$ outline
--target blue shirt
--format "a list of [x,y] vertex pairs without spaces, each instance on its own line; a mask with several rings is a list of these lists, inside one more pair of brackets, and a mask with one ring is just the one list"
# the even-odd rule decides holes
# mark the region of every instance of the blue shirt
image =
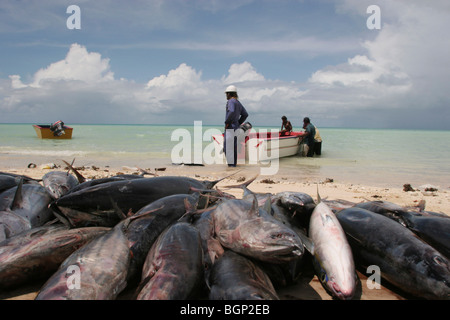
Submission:
[[234,130],[238,129],[241,124],[247,119],[248,115],[247,111],[246,110],[242,104],[237,99],[233,98],[232,98],[227,101],[226,108],[226,117],[225,124],[230,124],[231,128],[235,129]]
[[309,133],[305,138],[305,143],[310,146],[314,144],[315,131],[315,127],[310,123],[309,123],[304,131]]

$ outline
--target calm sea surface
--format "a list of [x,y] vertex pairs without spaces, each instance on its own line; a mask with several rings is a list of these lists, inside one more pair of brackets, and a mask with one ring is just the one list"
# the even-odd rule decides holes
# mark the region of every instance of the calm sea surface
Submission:
[[[336,128],[319,128],[323,140],[321,157],[307,158],[294,156],[280,159],[279,174],[298,179],[320,179],[331,178],[338,182],[384,186],[394,186],[400,187],[407,182],[416,187],[426,184],[431,184],[446,189],[450,188],[450,131],[348,129]],[[175,146],[179,145],[182,140],[171,138],[174,133],[189,132],[193,146],[195,137],[204,139],[211,132],[219,132],[223,128],[211,126],[203,126],[200,131],[195,131],[193,124],[186,127],[158,125],[71,125],[74,129],[72,140],[47,140],[38,138],[31,124],[0,124],[0,170],[25,167],[30,163],[42,164],[62,160],[71,161],[76,157],[76,165],[90,165],[118,167],[125,166],[138,166],[149,168],[172,165],[171,153]],[[203,149],[207,148],[212,142],[208,139],[202,142]],[[255,127],[255,130],[280,128]]]

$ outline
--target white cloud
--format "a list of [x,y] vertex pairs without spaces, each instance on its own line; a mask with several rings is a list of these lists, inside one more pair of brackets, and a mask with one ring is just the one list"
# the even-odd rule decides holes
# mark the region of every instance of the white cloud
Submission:
[[[0,113],[4,122],[20,122],[51,121],[59,118],[67,122],[112,123],[189,123],[199,119],[210,124],[219,124],[223,122],[225,101],[224,88],[231,83],[238,87],[240,99],[250,113],[249,121],[256,125],[278,125],[280,116],[284,114],[294,121],[294,126],[298,126],[303,116],[310,116],[315,124],[322,126],[417,127],[449,129],[450,117],[449,109],[450,101],[448,64],[450,66],[450,44],[442,34],[442,30],[446,30],[450,15],[448,1],[394,1],[379,0],[383,21],[381,30],[367,31],[370,39],[362,43],[358,53],[354,53],[341,63],[333,64],[311,73],[309,80],[305,83],[290,82],[271,79],[253,66],[251,57],[239,58],[246,61],[239,63],[231,63],[222,76],[207,80],[203,79],[203,72],[185,63],[178,63],[170,70],[150,79],[144,83],[137,83],[130,79],[115,79],[108,58],[77,44],[71,46],[65,58],[40,69],[26,83],[17,75],[11,75],[6,79],[0,79]],[[293,41],[290,46],[284,38],[278,43],[272,37],[266,46],[256,40],[239,49],[245,52],[274,52],[279,43],[287,46],[281,50],[297,50],[301,54],[306,52],[302,43]],[[361,26],[365,28],[366,9],[371,1],[339,0],[338,14],[357,14],[363,17]],[[332,42],[311,37],[305,46],[318,44],[312,51],[325,52]],[[209,9],[217,10],[218,1]],[[330,48],[332,54],[339,49]]]
[[[309,80],[310,86],[326,100],[321,102],[321,107],[336,113],[333,103],[343,106],[352,118],[363,117],[359,111],[381,115],[375,125],[400,126],[448,127],[449,113],[447,107],[450,102],[450,93],[447,88],[450,78],[447,67],[450,63],[450,42],[445,40],[442,30],[446,29],[450,17],[448,2],[437,1],[432,3],[420,1],[379,1],[382,23],[381,30],[377,31],[374,39],[363,43],[366,53],[349,58],[346,63],[326,67],[313,73]],[[347,11],[365,13],[365,9],[371,2],[347,0],[341,2],[340,12]]]
[[246,61],[240,64],[234,64],[229,68],[227,77],[223,77],[222,80],[225,84],[238,83],[250,81],[265,81],[264,76],[258,73],[250,63]]
[[29,86],[40,87],[45,81],[59,81],[63,80],[76,81],[81,81],[87,84],[94,84],[100,82],[110,81],[114,80],[114,75],[110,70],[109,59],[102,59],[100,54],[96,53],[89,53],[86,48],[77,44],[73,44],[70,49],[65,59],[54,63],[50,65],[45,69],[41,69],[35,73],[33,83]]

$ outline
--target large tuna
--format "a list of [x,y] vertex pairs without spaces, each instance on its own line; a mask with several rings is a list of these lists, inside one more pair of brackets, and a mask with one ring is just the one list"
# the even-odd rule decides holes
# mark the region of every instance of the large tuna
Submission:
[[126,214],[129,212],[135,213],[143,207],[148,204],[164,197],[176,194],[188,194],[193,193],[193,188],[200,190],[212,188],[217,182],[202,182],[191,178],[183,177],[157,177],[153,178],[145,178],[110,182],[104,183],[74,192],[68,194],[55,201],[52,206],[64,222],[74,226],[87,226],[91,225],[106,226],[112,226],[125,217],[118,215],[118,210]]
[[230,250],[226,250],[224,254],[219,258],[213,266],[210,276],[211,292],[210,290],[209,299],[214,300],[277,300],[279,299],[270,279],[265,272],[248,258],[241,255]]
[[309,224],[310,217],[316,205],[312,197],[306,193],[298,192],[291,192],[287,191],[278,193],[272,196],[272,203],[284,208],[291,213],[291,223],[299,227],[307,227]]
[[314,266],[319,279],[326,290],[333,296],[340,299],[352,299],[356,290],[356,274],[352,252],[351,248],[347,240],[346,235],[336,216],[326,204],[320,201],[319,196],[319,203],[315,208],[311,216],[308,234],[309,239],[312,241],[312,248],[308,250],[312,253],[313,257]]
[[44,187],[37,184],[23,184],[22,179],[18,186],[7,190],[1,194],[0,205],[0,240],[11,237],[29,229],[40,226],[54,218],[53,212],[48,207],[52,199]]
[[79,184],[78,180],[72,175],[67,172],[57,171],[50,171],[43,176],[42,181],[43,185],[46,189],[53,199],[57,199],[70,192],[73,188]]
[[38,227],[6,240],[0,243],[0,290],[22,284],[26,282],[47,277],[57,270],[60,265],[69,255],[92,239],[107,232],[110,228],[95,227],[91,228],[69,229],[65,226],[61,224]]
[[199,198],[198,194],[190,195],[180,194],[178,195],[173,195],[162,198],[151,203],[142,208],[133,216],[129,218],[130,222],[125,232],[125,234],[129,242],[129,246],[132,253],[128,277],[129,281],[137,275],[140,276],[143,264],[153,244],[163,231],[185,215],[188,209],[185,207],[192,208],[196,208]]
[[216,237],[223,246],[250,257],[269,262],[280,263],[292,260],[303,254],[303,246],[302,242],[296,233],[291,229],[279,222],[264,210],[258,207],[258,202],[255,196],[253,203],[245,200],[234,199],[225,201],[218,205],[213,214]]
[[201,245],[201,239],[198,230],[190,224],[184,222],[180,222],[171,226],[163,232],[153,246],[148,255],[143,268],[142,275],[141,289],[137,297],[138,300],[182,300],[196,297],[203,282],[203,253]]
[[381,272],[381,277],[408,293],[418,297],[429,299],[450,299],[450,265],[448,260],[435,249],[420,239],[410,230],[396,222],[386,217],[361,208],[349,208],[339,212],[337,216],[346,233],[358,263],[364,267],[372,265],[378,266]]
[[448,216],[430,215],[425,215],[419,212],[409,211],[404,208],[392,203],[384,201],[372,201],[361,203],[356,205],[356,207],[363,208],[373,212],[381,214],[394,220],[407,227],[432,246],[448,258],[450,259],[450,220]]
[[213,213],[215,209],[211,209],[204,212],[195,220],[194,225],[199,231],[200,236],[202,240],[202,244],[204,256],[204,265],[205,281],[207,286],[209,287],[209,275],[212,267],[216,260],[222,256],[224,252],[224,249],[219,241],[215,237]]
[[124,220],[118,224],[111,230],[104,234],[94,239],[84,246],[74,252],[61,264],[59,268],[48,280],[41,289],[35,300],[110,300],[115,299],[122,290],[126,287],[128,270],[131,257],[128,240],[123,232],[130,220]]

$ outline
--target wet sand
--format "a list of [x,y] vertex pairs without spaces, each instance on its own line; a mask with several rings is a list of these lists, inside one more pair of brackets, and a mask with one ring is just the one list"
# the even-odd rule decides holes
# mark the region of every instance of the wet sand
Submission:
[[[427,191],[425,189],[433,186],[411,186],[414,191],[405,191],[403,186],[397,188],[377,187],[347,183],[341,183],[334,181],[333,177],[323,177],[318,181],[313,178],[309,180],[298,181],[295,176],[276,175],[272,176],[259,176],[259,168],[242,166],[237,168],[230,169],[223,165],[211,166],[196,166],[173,165],[162,168],[142,168],[153,175],[166,176],[172,175],[187,176],[202,180],[215,180],[227,177],[218,183],[217,187],[240,198],[244,192],[240,188],[228,189],[224,187],[238,184],[257,176],[254,182],[249,185],[249,189],[255,192],[277,193],[284,191],[295,191],[308,193],[316,200],[318,189],[322,199],[331,200],[343,200],[355,203],[374,200],[383,200],[392,202],[402,206],[416,207],[424,201],[426,210],[449,215],[450,201],[449,185],[442,189]],[[311,270],[307,270],[300,279],[293,285],[278,290],[280,298],[286,300],[332,300],[331,296],[324,290],[318,279]],[[409,298],[399,290],[390,286],[382,280],[380,289],[370,289],[366,278],[371,275],[364,270],[357,270],[360,279],[359,290],[355,298],[361,300],[404,300]],[[140,169],[133,166],[124,166],[115,168],[95,166],[81,166],[74,165],[85,178],[90,179],[112,176],[119,174],[141,174]],[[39,179],[50,170],[65,170],[65,165],[61,162],[54,163],[37,163],[35,168],[0,168],[0,171],[26,175],[33,178]],[[38,282],[6,293],[0,293],[0,299],[27,300],[34,299],[42,283]],[[121,298],[127,299],[126,295]]]

